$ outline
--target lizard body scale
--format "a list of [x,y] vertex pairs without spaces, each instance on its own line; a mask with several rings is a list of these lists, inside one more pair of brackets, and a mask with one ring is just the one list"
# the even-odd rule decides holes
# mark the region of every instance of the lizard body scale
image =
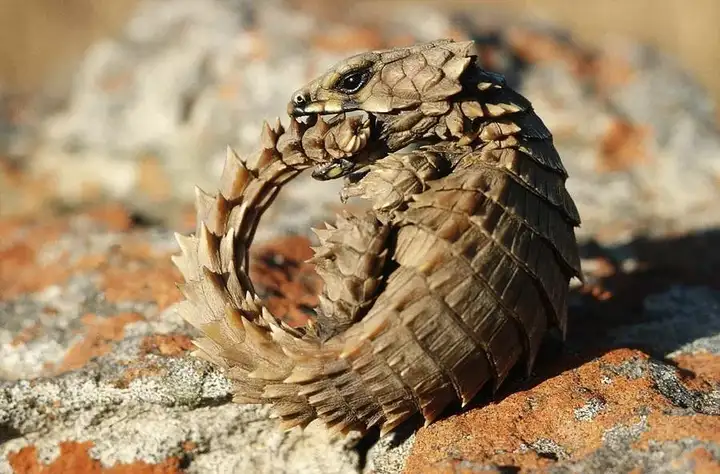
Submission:
[[[203,332],[195,353],[223,368],[234,384],[235,402],[270,404],[284,427],[305,426],[316,418],[342,433],[380,426],[383,435],[419,411],[430,423],[452,402],[468,403],[485,384],[501,385],[511,368],[523,361],[529,371],[548,327],[555,325],[565,332],[569,280],[581,273],[574,228],[580,224],[579,214],[565,187],[567,175],[548,131],[524,97],[507,87],[501,77],[480,69],[470,43],[440,40],[405,48],[363,53],[344,60],[294,94],[288,107],[290,126],[264,126],[261,150],[253,160],[243,161],[229,149],[218,195],[197,191],[197,230],[193,236],[178,236],[182,254],[173,258],[185,279],[180,315]],[[263,305],[248,276],[249,248],[259,220],[284,184],[311,166],[315,179],[347,178],[341,197],[359,196],[370,200],[373,210],[359,217],[345,212],[334,226],[316,231],[321,241],[312,260],[324,282],[316,321],[295,329],[276,319]]]

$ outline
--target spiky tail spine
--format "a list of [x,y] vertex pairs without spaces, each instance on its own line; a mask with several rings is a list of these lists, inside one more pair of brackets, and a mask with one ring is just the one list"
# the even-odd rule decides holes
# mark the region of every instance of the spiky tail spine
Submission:
[[376,400],[388,391],[387,382],[393,375],[361,342],[384,328],[377,325],[357,324],[350,339],[341,331],[360,317],[380,283],[378,275],[386,254],[382,250],[387,229],[369,216],[358,218],[347,215],[339,220],[337,226],[318,232],[325,247],[314,258],[326,283],[320,308],[335,323],[334,337],[322,343],[312,324],[304,328],[293,328],[274,317],[263,304],[254,290],[248,274],[249,249],[260,219],[285,184],[310,165],[303,148],[303,137],[332,133],[332,129],[322,122],[309,127],[295,121],[286,132],[279,122],[273,127],[265,123],[261,139],[262,149],[253,160],[243,161],[229,147],[219,190],[215,196],[196,189],[197,232],[190,236],[176,235],[182,253],[172,258],[186,281],[179,287],[186,299],[177,308],[182,317],[202,332],[205,336],[195,341],[196,355],[224,368],[234,383],[235,402],[271,404],[283,427],[305,426],[318,417],[330,427],[344,433],[350,430],[364,431],[381,422],[386,432],[408,417],[407,409],[397,413],[383,409]]

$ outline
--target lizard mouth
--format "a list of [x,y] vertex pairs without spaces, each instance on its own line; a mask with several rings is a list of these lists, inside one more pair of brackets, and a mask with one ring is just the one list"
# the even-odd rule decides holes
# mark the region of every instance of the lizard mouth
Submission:
[[305,123],[308,128],[303,137],[303,147],[308,157],[315,162],[316,166],[312,173],[313,178],[320,180],[330,180],[344,177],[363,168],[375,159],[378,154],[372,138],[376,135],[376,119],[373,115],[361,110],[356,110],[348,112],[330,113],[323,112],[304,115]]

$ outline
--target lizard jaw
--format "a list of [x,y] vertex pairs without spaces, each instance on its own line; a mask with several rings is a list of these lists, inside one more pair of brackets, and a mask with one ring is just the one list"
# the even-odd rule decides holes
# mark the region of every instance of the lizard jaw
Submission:
[[328,115],[359,110],[353,101],[345,101],[334,99],[310,101],[306,96],[300,104],[297,98],[289,103],[287,107],[287,112],[290,116],[297,117],[312,115]]

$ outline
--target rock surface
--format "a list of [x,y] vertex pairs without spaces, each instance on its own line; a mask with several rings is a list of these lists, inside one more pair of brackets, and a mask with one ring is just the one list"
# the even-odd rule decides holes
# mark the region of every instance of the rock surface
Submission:
[[[720,467],[720,259],[719,211],[711,205],[720,199],[720,137],[704,92],[663,56],[639,45],[610,43],[598,52],[570,43],[553,31],[504,22],[488,27],[473,18],[495,18],[480,6],[460,21],[450,12],[398,3],[382,19],[361,9],[333,17],[331,8],[311,9],[299,3],[218,0],[144,0],[123,33],[92,46],[81,63],[64,105],[47,115],[42,96],[32,103],[3,102],[0,111],[0,342],[0,473],[75,472],[303,472],[374,473],[415,472],[717,472]],[[423,429],[412,422],[392,436],[338,439],[314,425],[304,432],[279,433],[265,408],[230,404],[229,383],[222,373],[188,355],[194,333],[175,313],[180,277],[168,258],[177,251],[172,231],[187,233],[195,227],[190,205],[194,183],[213,189],[226,143],[245,151],[255,147],[261,120],[282,114],[290,91],[334,60],[359,50],[390,46],[439,37],[475,38],[487,67],[500,71],[531,99],[554,134],[571,176],[568,185],[582,213],[584,285],[574,288],[567,343],[549,339],[530,378],[515,373],[498,394],[483,393],[475,404]],[[262,226],[253,252],[252,277],[276,316],[301,325],[311,313],[320,282],[306,259],[310,256],[308,230],[337,208],[337,184],[321,185],[301,179],[283,194]]]
[[[304,432],[281,433],[265,408],[231,404],[228,379],[207,364],[188,356],[191,332],[171,306],[181,298],[174,284],[181,279],[168,258],[178,250],[171,232],[134,226],[128,214],[117,207],[40,222],[6,220],[0,228],[1,255],[0,352],[0,472],[39,472],[41,466],[52,472],[64,472],[71,467],[89,472],[221,472],[279,472],[291,467],[293,472],[358,472],[361,454],[352,448],[353,439],[331,438],[325,430],[312,427]],[[258,248],[256,258],[259,287],[268,295],[288,290],[261,262],[273,259],[274,247]]]
[[[415,432],[413,423],[384,440],[337,439],[315,425],[303,432],[280,433],[265,408],[230,404],[229,381],[215,369],[187,355],[193,333],[172,310],[180,296],[174,285],[180,278],[168,259],[177,249],[170,232],[138,225],[117,205],[42,221],[5,219],[0,227],[1,274],[0,385],[0,472],[61,472],[77,465],[90,472],[294,472],[398,472],[406,465],[407,472],[505,472],[510,469],[574,472],[626,472],[640,466],[647,472],[704,472],[720,465],[720,283],[693,271],[700,263],[687,259],[665,269],[655,261],[636,261],[642,245],[616,266],[605,255],[585,259],[588,284],[575,293],[567,345],[549,341],[531,379],[517,374],[498,395],[483,394],[474,407]],[[265,243],[254,251],[253,278],[276,311],[291,323],[302,323],[318,286],[317,276],[304,263],[310,242],[302,237],[288,237]]]
[[537,469],[547,472],[678,472],[708,472],[717,468],[720,458],[720,394],[707,379],[691,374],[681,375],[676,369],[650,359],[642,352],[620,349],[548,379],[529,389],[516,392],[491,405],[448,418],[418,432],[411,456],[405,469],[409,473],[499,472],[509,468],[526,471]]

